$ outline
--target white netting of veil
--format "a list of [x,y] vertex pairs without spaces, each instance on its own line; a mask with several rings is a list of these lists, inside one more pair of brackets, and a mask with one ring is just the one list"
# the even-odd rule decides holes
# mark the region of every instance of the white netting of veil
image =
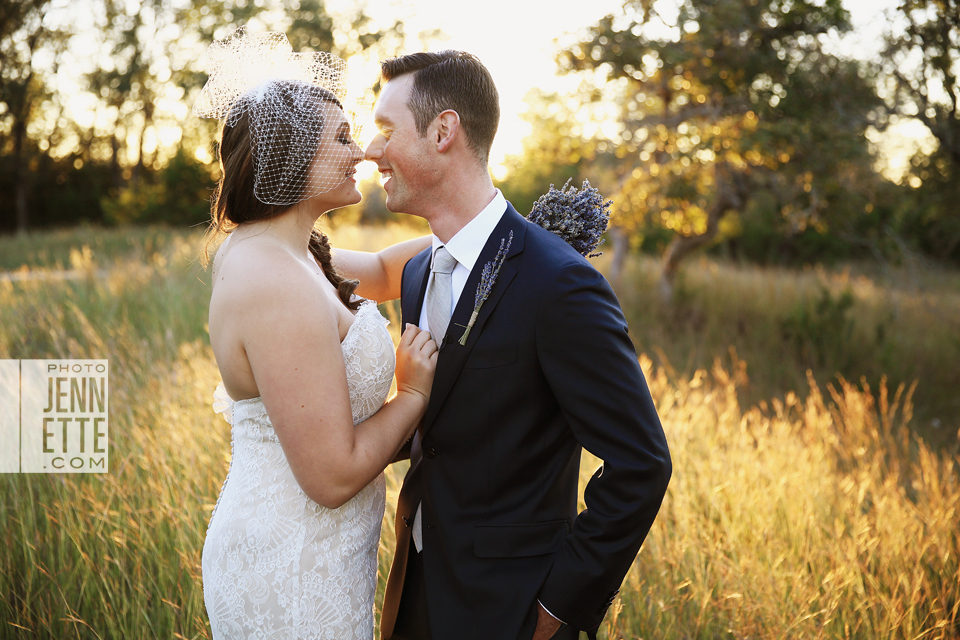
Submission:
[[359,125],[370,109],[360,101],[347,104],[346,88],[347,66],[341,58],[326,52],[294,52],[285,34],[277,32],[253,34],[241,27],[229,36],[212,44],[206,54],[206,67],[210,69],[208,79],[193,107],[193,113],[199,117],[220,119],[228,127],[248,126],[254,163],[254,197],[267,204],[291,205],[331,190],[343,183],[351,173],[360,152],[352,136],[359,136]]

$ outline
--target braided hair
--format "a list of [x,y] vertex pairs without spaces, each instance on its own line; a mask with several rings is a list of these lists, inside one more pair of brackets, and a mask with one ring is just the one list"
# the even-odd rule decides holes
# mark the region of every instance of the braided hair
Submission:
[[321,267],[328,281],[337,289],[338,295],[345,306],[353,311],[357,310],[362,302],[358,299],[354,300],[353,295],[359,284],[358,280],[348,279],[341,275],[332,263],[332,250],[328,236],[318,229],[314,229],[311,234],[309,245],[309,250]]

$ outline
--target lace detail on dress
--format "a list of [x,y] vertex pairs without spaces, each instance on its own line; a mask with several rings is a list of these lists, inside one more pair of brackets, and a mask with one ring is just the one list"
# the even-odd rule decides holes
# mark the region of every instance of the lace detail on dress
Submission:
[[[339,509],[325,509],[306,496],[294,478],[260,398],[232,401],[220,385],[214,395],[214,409],[232,425],[232,455],[230,468],[211,518],[202,554],[204,598],[215,640],[258,638],[274,640],[370,640],[373,636],[373,606],[377,572],[377,553],[385,500],[385,486],[382,474]],[[391,386],[395,364],[393,343],[374,302],[363,302],[342,344],[354,425],[370,417],[383,405]]]

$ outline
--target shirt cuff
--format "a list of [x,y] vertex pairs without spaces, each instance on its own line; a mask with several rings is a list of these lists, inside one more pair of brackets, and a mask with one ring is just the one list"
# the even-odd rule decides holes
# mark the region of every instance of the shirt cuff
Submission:
[[546,608],[540,600],[538,598],[538,603],[544,610],[549,615],[559,622],[563,625],[567,624],[561,620]]

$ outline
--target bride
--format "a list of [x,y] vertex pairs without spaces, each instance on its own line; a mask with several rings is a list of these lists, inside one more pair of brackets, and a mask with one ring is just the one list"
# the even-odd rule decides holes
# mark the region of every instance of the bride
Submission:
[[[215,405],[232,425],[232,461],[206,535],[202,556],[204,598],[214,638],[327,639],[372,639],[378,544],[385,499],[383,471],[413,433],[426,408],[437,357],[436,342],[412,325],[405,328],[396,351],[374,301],[399,297],[400,272],[407,259],[425,247],[430,239],[410,240],[372,255],[338,251],[337,263],[362,281],[345,280],[333,263],[329,241],[313,226],[324,212],[361,201],[353,174],[363,155],[351,135],[351,126],[343,108],[343,62],[330,54],[294,54],[282,34],[248,35],[241,30],[210,47],[215,67],[194,108],[196,115],[224,120],[219,147],[222,176],[213,200],[211,234],[229,233],[214,257],[209,322],[211,343],[222,378]],[[395,371],[398,394],[385,403]]]

